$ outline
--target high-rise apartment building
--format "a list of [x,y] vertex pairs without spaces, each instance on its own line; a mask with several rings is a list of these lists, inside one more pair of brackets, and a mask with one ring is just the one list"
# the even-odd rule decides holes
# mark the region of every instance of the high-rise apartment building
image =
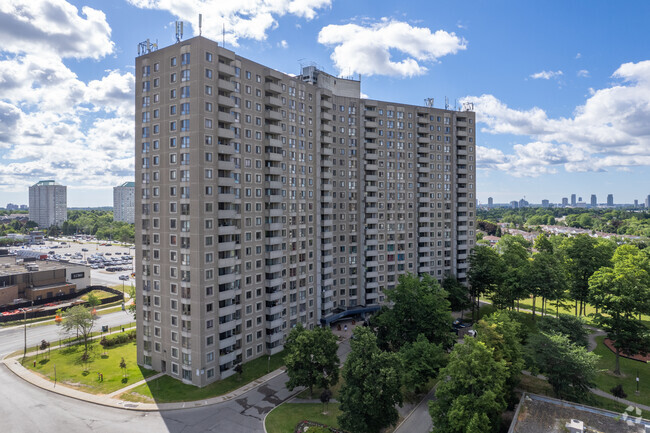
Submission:
[[597,207],[597,196],[594,194],[592,194],[591,197],[591,203],[590,203],[592,207]]
[[52,226],[61,226],[63,222],[67,220],[67,187],[56,183],[54,180],[42,180],[29,187],[29,219],[36,222],[40,228],[48,228]]
[[577,202],[576,199],[576,194],[571,194],[571,205],[574,206],[575,206]]
[[114,221],[121,221],[133,224],[135,219],[135,182],[126,182],[113,188],[113,207]]
[[300,322],[309,329],[339,318],[374,311],[384,302],[384,290],[395,287],[402,273],[429,274],[441,280],[448,273],[466,282],[467,258],[475,240],[475,113],[361,99],[359,81],[336,78],[312,67],[304,68],[300,76],[289,76],[239,56],[200,36],[136,58],[136,198],[138,363],[200,386],[233,375],[235,364],[280,351],[290,329]]
[[488,208],[492,208],[493,206],[493,197],[488,197],[488,205],[487,203]]
[[646,197],[645,202],[645,206],[647,209],[650,208],[650,194]]
[[607,206],[614,206],[614,203],[613,194],[608,194],[607,197]]
[[561,201],[562,202],[562,206],[568,206],[568,198],[564,197],[563,197]]

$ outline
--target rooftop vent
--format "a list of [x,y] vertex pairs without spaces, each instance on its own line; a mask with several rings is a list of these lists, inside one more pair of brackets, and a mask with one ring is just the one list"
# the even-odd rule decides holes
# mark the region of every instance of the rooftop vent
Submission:
[[581,421],[575,419],[571,419],[569,423],[568,421],[565,426],[568,430],[569,433],[583,433],[584,431],[584,423]]

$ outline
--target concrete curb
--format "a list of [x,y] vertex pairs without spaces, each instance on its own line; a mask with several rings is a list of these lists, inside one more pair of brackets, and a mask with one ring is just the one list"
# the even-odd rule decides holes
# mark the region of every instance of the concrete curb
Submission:
[[[46,379],[24,367],[20,362],[21,356],[1,360],[3,365],[19,378],[37,387],[50,392],[90,403],[120,409],[146,412],[175,410],[215,405],[234,399],[258,387],[279,375],[284,373],[284,369],[278,369],[227,394],[208,399],[185,402],[171,403],[139,403],[126,401],[114,398],[107,394],[98,395],[86,393],[60,384],[55,384],[48,379]],[[129,390],[126,389],[116,397]]]

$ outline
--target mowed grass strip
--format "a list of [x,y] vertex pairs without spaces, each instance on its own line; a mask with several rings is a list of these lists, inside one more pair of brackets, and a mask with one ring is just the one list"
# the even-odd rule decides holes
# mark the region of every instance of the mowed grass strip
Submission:
[[270,357],[264,356],[243,364],[243,373],[234,375],[201,388],[186,384],[179,380],[166,375],[134,388],[119,396],[123,400],[148,403],[166,403],[202,400],[223,395],[247,384],[283,366],[284,353],[280,352]]
[[[105,350],[96,341],[89,345],[89,359],[85,364],[81,359],[84,352],[83,344],[76,345],[51,351],[48,357],[47,351],[34,356],[28,356],[23,365],[28,368],[54,381],[54,369],[56,365],[56,376],[57,382],[92,394],[107,394],[156,374],[156,371],[141,369],[136,363],[136,343],[134,341],[111,347]],[[126,370],[122,370],[119,365],[123,356],[126,364]],[[102,373],[104,377],[101,382],[97,373]]]
[[[650,364],[622,357],[620,357],[620,365],[621,375],[617,376],[613,372],[615,368],[615,354],[606,347],[603,342],[604,336],[596,338],[598,345],[594,352],[601,357],[597,367],[602,370],[596,377],[595,381],[598,388],[609,393],[612,388],[621,383],[627,395],[626,399],[635,402],[650,406]],[[637,372],[639,376],[639,387],[640,393],[636,395],[636,382]]]
[[338,428],[338,423],[337,418],[341,413],[338,403],[330,403],[327,407],[326,414],[322,414],[325,407],[322,403],[284,403],[273,409],[267,416],[265,420],[265,426],[267,433],[290,433],[294,431],[296,426],[300,421],[307,420]]

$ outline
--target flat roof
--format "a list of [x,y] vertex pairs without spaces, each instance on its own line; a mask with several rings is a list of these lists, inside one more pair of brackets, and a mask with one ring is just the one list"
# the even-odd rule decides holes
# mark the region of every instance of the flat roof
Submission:
[[72,264],[55,261],[43,260],[38,260],[16,264],[14,255],[1,258],[0,263],[0,277],[5,276],[24,274],[30,272],[24,265],[34,265],[38,266],[38,271],[34,271],[34,272],[50,270],[65,269],[73,267],[86,267],[88,266],[77,264]]
[[566,424],[574,420],[582,421],[586,432],[615,433],[645,433],[645,426],[650,426],[650,421],[641,419],[633,407],[628,412],[618,413],[606,410],[529,393],[523,393],[508,433],[567,433]]

